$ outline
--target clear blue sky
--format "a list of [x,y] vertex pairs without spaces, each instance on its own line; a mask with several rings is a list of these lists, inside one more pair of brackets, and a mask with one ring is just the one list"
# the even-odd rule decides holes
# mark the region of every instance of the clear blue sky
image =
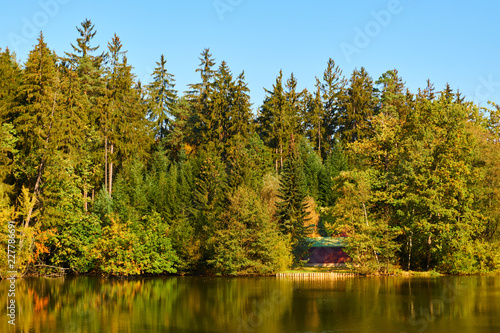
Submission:
[[263,87],[271,88],[280,69],[287,78],[292,71],[298,79],[299,88],[314,89],[315,76],[321,76],[331,56],[348,77],[354,68],[364,66],[375,81],[385,71],[396,68],[412,92],[425,85],[429,77],[439,91],[448,81],[454,90],[458,88],[469,98],[484,106],[489,99],[500,103],[500,19],[500,1],[438,1],[422,0],[358,1],[334,0],[282,1],[240,0],[159,1],[25,0],[21,1],[3,1],[0,16],[0,47],[15,50],[20,60],[24,61],[35,43],[38,32],[42,30],[49,46],[59,55],[71,50],[70,43],[74,43],[78,35],[75,27],[86,18],[90,18],[98,30],[94,44],[100,44],[103,51],[115,32],[120,37],[136,74],[145,84],[162,53],[166,57],[168,70],[175,75],[178,91],[185,92],[187,84],[199,82],[196,70],[200,52],[208,46],[217,62],[225,59],[235,76],[244,69],[255,108],[260,105],[264,97]]

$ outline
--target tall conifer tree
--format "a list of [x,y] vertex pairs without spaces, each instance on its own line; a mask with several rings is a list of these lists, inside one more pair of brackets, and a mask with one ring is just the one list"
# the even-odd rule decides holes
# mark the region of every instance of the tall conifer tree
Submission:
[[[38,43],[30,53],[26,64],[18,94],[19,102],[18,110],[19,114],[14,123],[19,137],[18,148],[23,164],[19,166],[18,174],[19,187],[26,186],[32,194],[32,200],[40,202],[39,199],[43,185],[44,173],[57,147],[58,138],[53,134],[58,132],[59,120],[59,101],[61,97],[59,89],[59,77],[56,65],[56,56],[47,46],[44,40],[43,34],[39,34]],[[29,227],[35,206],[31,205],[23,217],[24,231]]]
[[278,219],[278,223],[283,234],[289,235],[294,250],[295,260],[298,263],[302,256],[304,251],[304,241],[306,230],[304,223],[307,221],[306,216],[306,210],[307,206],[305,202],[307,193],[303,165],[298,148],[292,134],[288,154],[285,160],[280,180],[279,194],[278,196],[280,200],[277,204],[277,210],[276,215]]
[[369,119],[376,111],[376,100],[374,94],[373,80],[363,67],[359,70],[354,70],[350,80],[350,85],[342,102],[342,111],[339,115],[339,127],[338,131],[340,139],[345,142],[353,142],[369,135]]
[[177,98],[175,88],[175,83],[174,75],[169,73],[166,68],[166,61],[163,54],[161,56],[160,61],[156,63],[157,66],[152,74],[153,82],[146,87],[148,96],[148,118],[155,124],[154,127],[155,134],[159,139],[166,137],[171,129],[173,119],[173,112]]

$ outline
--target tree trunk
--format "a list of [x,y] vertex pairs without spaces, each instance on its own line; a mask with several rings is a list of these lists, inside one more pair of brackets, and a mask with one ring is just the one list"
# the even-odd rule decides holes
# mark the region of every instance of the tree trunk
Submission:
[[410,270],[411,266],[411,259],[412,243],[412,234],[410,234],[408,244],[408,271]]
[[280,144],[280,170],[284,169],[283,168],[283,147],[281,142]]
[[104,176],[105,186],[106,192],[108,188],[108,148],[107,135],[105,135],[105,157],[104,155],[105,161],[105,172]]
[[[112,192],[112,183],[113,171],[113,167],[112,156],[110,160],[109,171],[109,182],[108,180],[109,186],[109,195],[111,198]],[[113,154],[114,146],[115,145],[111,144],[110,149],[110,155],[112,155]]]
[[88,201],[87,203],[88,192],[86,184],[84,186],[84,191],[83,195],[84,199],[84,211],[87,212],[88,210]]
[[[369,226],[367,215],[366,207],[364,202],[362,202],[364,211],[365,221],[368,228]],[[377,253],[376,253],[375,249],[373,250],[377,263],[377,265],[380,266],[380,265]]]
[[275,162],[275,166],[276,174],[278,174],[278,148],[275,148],[275,157],[276,155]]
[[[32,198],[37,198],[39,194],[39,190],[42,176],[44,167],[45,165],[45,159],[43,156],[39,167],[37,178],[34,189]],[[25,230],[29,225],[33,210],[34,207],[30,207],[28,211],[24,226]]]
[[321,128],[321,123],[318,123],[318,150],[320,157],[321,155],[321,134],[320,136],[321,130],[320,132]]
[[[37,198],[39,195],[42,175],[46,162],[46,153],[45,151],[41,158],[40,165],[38,171],[36,183],[35,184],[32,198]],[[54,114],[56,103],[57,91],[54,95],[53,105],[51,112],[51,118],[47,134],[45,141],[45,145],[44,149],[47,149],[50,138],[52,126],[53,124]],[[34,205],[29,208],[26,218],[23,231],[24,236],[24,232],[29,225],[32,214],[33,213]],[[21,251],[23,244],[23,238],[21,238],[18,251],[19,252]]]
[[427,270],[429,270],[431,258],[431,246],[432,242],[431,238],[432,234],[429,234],[428,241],[428,245],[427,262]]

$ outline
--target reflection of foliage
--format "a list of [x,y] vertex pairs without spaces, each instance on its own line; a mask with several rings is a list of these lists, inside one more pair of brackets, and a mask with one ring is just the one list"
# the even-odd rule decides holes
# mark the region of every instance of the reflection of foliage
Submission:
[[[339,330],[353,330],[353,321],[349,319],[362,317],[372,323],[374,329],[395,325],[412,328],[411,323],[434,317],[440,320],[426,321],[430,331],[438,331],[442,326],[457,330],[465,324],[478,322],[478,307],[489,310],[481,314],[482,320],[494,319],[500,308],[497,298],[490,290],[500,287],[500,279],[490,277],[471,277],[419,279],[371,278],[340,280],[303,280],[298,283],[291,280],[278,280],[274,278],[242,278],[234,279],[222,278],[176,277],[141,279],[107,279],[92,277],[71,277],[51,279],[23,279],[17,281],[16,303],[23,319],[16,322],[16,328],[20,331],[78,333],[135,331],[138,326],[147,327],[149,332],[194,332],[210,330],[220,332],[293,332],[298,329],[335,327]],[[4,281],[0,281],[0,299],[7,299],[8,289]],[[0,324],[0,331],[8,333],[8,323],[4,319]],[[409,298],[403,307],[399,301],[402,297]]]

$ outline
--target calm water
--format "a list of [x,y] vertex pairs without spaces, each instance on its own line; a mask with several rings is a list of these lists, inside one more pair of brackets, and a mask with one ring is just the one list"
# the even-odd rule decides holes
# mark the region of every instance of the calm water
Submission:
[[[226,278],[172,277],[128,280],[124,281],[91,277],[68,277],[51,279],[25,279],[16,281],[16,325],[14,329],[7,322],[6,309],[4,305],[0,325],[0,332],[60,332],[75,333],[98,332],[115,333],[130,332],[349,332],[500,332],[500,277],[383,278],[353,278],[341,280],[305,280],[277,279],[273,277],[259,278]],[[6,305],[8,282],[4,279],[0,284],[0,297]]]

